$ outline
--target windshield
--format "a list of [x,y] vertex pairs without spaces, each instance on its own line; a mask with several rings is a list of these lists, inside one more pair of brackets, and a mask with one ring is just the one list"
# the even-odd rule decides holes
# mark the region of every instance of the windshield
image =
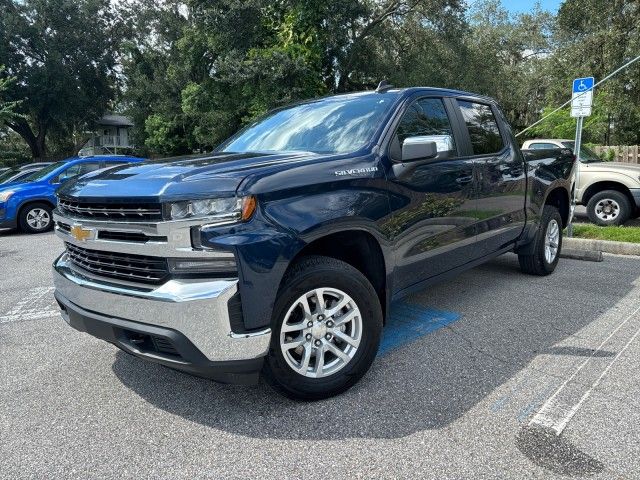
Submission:
[[321,153],[344,153],[359,150],[372,140],[375,132],[381,125],[384,117],[399,96],[390,92],[383,94],[367,94],[360,96],[349,95],[345,96],[331,97],[289,107],[271,112],[247,127],[219,147],[219,151],[228,152],[253,152],[298,151]]
[[29,182],[38,181],[43,179],[50,173],[65,164],[65,162],[56,162],[42,169],[35,172],[22,180],[25,182]]
[[0,173],[0,184],[5,182],[12,177],[18,173],[19,173],[19,170],[9,170],[3,173]]
[[[602,159],[594,152],[586,146],[581,145],[579,158],[582,163],[589,163],[602,162]],[[575,146],[575,142],[571,141],[563,142],[563,144],[566,148],[570,148],[573,152]]]

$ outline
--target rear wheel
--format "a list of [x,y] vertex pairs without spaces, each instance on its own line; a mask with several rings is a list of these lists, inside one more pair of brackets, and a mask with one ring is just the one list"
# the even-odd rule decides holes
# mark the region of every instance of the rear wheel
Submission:
[[265,377],[274,388],[289,397],[306,400],[317,400],[338,394],[348,389],[364,375],[374,360],[379,344],[382,325],[382,313],[379,300],[374,289],[363,274],[347,263],[329,257],[311,256],[303,259],[287,275],[279,294],[274,311],[272,340],[264,371]]
[[53,226],[52,209],[48,204],[39,202],[27,205],[20,210],[19,217],[19,225],[22,231],[28,233],[40,233],[50,230]]
[[587,213],[591,222],[601,226],[616,225],[622,225],[631,217],[632,211],[631,203],[625,194],[614,190],[606,190],[597,193],[591,198],[587,204]]
[[521,270],[525,273],[537,275],[548,275],[554,271],[558,263],[562,245],[562,219],[557,209],[550,205],[545,205],[542,214],[539,229],[535,236],[532,253],[518,255]]

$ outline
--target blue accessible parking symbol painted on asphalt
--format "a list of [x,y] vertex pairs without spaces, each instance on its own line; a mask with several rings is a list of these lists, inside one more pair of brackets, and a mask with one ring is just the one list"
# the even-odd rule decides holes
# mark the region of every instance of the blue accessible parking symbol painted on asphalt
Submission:
[[398,302],[392,306],[390,314],[383,332],[383,335],[378,353],[378,357],[384,355],[390,351],[412,342],[423,336],[442,328],[462,317],[457,312],[441,311],[425,307],[417,304],[406,302]]

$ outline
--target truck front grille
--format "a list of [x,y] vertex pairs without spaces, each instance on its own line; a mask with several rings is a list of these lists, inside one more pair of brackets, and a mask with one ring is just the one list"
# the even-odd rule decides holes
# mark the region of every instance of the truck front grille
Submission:
[[58,207],[61,213],[66,213],[74,217],[79,218],[102,219],[143,221],[156,220],[163,220],[162,207],[160,204],[105,204],[97,203],[79,202],[67,199],[59,198]]
[[97,275],[136,282],[155,284],[160,283],[169,276],[167,261],[162,258],[91,250],[79,247],[69,243],[65,243],[68,257],[77,267]]

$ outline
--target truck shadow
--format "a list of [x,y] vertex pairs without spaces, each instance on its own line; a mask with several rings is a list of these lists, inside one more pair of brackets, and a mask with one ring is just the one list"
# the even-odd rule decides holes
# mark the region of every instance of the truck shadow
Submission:
[[[348,392],[335,398],[313,403],[297,402],[281,397],[262,384],[250,387],[221,385],[139,360],[122,352],[116,354],[113,371],[123,384],[158,408],[206,426],[250,437],[289,439],[399,438],[426,429],[442,429],[457,420],[493,391],[526,367],[539,354],[568,355],[568,362],[584,360],[585,349],[559,348],[555,345],[579,331],[615,305],[631,289],[638,276],[633,265],[618,269],[624,262],[608,258],[599,268],[617,269],[616,285],[599,285],[599,278],[593,278],[593,263],[563,260],[554,275],[543,278],[519,274],[516,256],[502,257],[412,297],[411,302],[444,311],[454,311],[463,315],[460,320],[379,357],[363,380]],[[588,281],[575,285],[576,280],[588,277]],[[574,282],[571,294],[566,286]]]

